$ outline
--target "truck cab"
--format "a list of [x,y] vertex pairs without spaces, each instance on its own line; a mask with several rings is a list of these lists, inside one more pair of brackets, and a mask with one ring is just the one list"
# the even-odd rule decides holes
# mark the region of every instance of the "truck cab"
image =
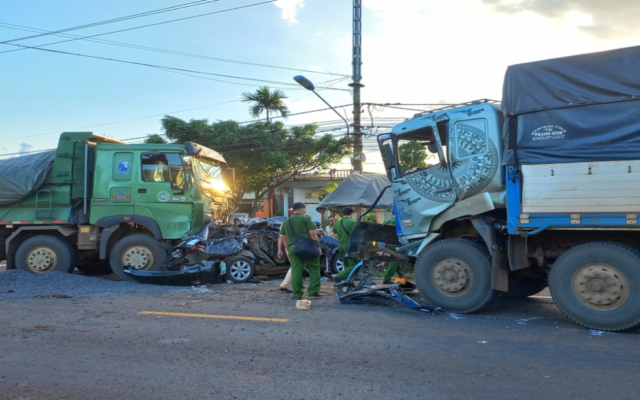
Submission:
[[397,219],[396,225],[399,238],[405,243],[428,239],[422,243],[422,248],[432,240],[445,222],[466,215],[473,215],[503,207],[507,204],[503,169],[500,165],[502,111],[494,102],[481,100],[452,107],[447,107],[419,115],[394,127],[391,134],[382,135],[378,138],[387,174],[393,188]]
[[[225,159],[215,151],[191,142],[180,144],[129,144],[86,132],[66,132],[61,134],[55,154],[32,155],[33,161],[21,160],[26,165],[38,165],[40,169],[32,171],[23,171],[18,164],[12,171],[14,175],[36,173],[40,175],[37,186],[21,188],[21,198],[12,197],[0,207],[0,259],[6,258],[8,267],[39,273],[54,271],[72,272],[75,267],[88,274],[102,273],[111,269],[122,279],[130,279],[123,271],[126,267],[148,270],[161,270],[173,242],[191,229],[212,221],[222,224],[227,222],[231,214],[228,203],[232,195],[227,185],[231,183],[233,170],[225,168]],[[16,179],[26,185],[28,180]],[[37,162],[40,156],[47,162]]]

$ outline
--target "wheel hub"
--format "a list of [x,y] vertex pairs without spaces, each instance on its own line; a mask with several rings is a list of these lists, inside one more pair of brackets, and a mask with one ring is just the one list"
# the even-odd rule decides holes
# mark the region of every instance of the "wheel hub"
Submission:
[[459,297],[469,292],[473,286],[474,282],[474,275],[469,265],[462,259],[455,257],[447,257],[437,261],[432,268],[431,275],[431,279],[438,291],[450,297]]
[[621,306],[628,300],[630,293],[630,287],[629,282],[625,275],[618,269],[608,264],[602,263],[593,263],[584,265],[576,271],[572,278],[572,290],[575,296],[581,303],[590,308],[595,310],[608,311],[613,310]]
[[148,269],[152,264],[153,266],[154,258],[152,252],[147,248],[143,246],[132,246],[125,250],[122,257],[122,264],[139,270],[144,270]]
[[27,256],[27,264],[32,271],[39,273],[47,272],[55,268],[57,262],[57,258],[55,252],[49,248],[45,247],[39,247],[30,251]]
[[244,280],[248,278],[251,273],[251,266],[247,261],[239,260],[235,262],[230,266],[230,273],[235,279],[240,280]]

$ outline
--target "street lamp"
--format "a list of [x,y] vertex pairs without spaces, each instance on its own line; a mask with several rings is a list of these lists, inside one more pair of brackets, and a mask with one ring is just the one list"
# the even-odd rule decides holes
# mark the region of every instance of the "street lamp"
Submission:
[[347,141],[349,137],[349,124],[347,120],[333,107],[315,91],[315,87],[313,83],[308,79],[302,75],[298,75],[293,78],[296,82],[306,89],[313,92],[317,96],[330,108],[345,122],[347,130]]

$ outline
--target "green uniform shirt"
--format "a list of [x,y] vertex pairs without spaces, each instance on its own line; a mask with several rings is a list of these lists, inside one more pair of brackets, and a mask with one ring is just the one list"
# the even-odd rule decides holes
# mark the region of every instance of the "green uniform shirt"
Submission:
[[[310,217],[294,213],[290,218],[286,220],[282,223],[280,231],[280,235],[286,235],[287,239],[287,243],[289,247],[293,246],[295,242],[295,237],[311,238],[308,231],[315,231],[316,226],[313,222]],[[291,232],[289,220],[290,220],[295,232]]]
[[[339,221],[336,221],[332,230],[332,233],[338,234],[338,241],[339,245],[343,245],[344,246],[348,245],[351,233],[355,227],[357,223],[355,220],[348,218],[344,218]],[[343,228],[343,224],[344,226],[344,231]]]

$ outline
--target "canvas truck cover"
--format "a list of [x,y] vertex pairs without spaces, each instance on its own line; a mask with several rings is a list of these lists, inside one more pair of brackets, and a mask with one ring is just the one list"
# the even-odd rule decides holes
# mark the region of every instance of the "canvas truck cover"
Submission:
[[[317,211],[321,212],[328,208],[352,206],[370,207],[385,187],[392,185],[385,175],[377,174],[353,174],[344,179],[335,190],[328,195],[316,208]],[[378,207],[392,208],[393,204],[393,191],[387,190],[378,203]]]
[[45,181],[52,168],[53,161],[55,157],[55,151],[48,151],[4,160],[0,160],[0,205],[9,205],[17,203],[36,191]]
[[503,165],[559,163],[640,159],[640,46],[514,65],[508,68],[504,80],[502,106],[506,116],[503,130],[504,152]]

